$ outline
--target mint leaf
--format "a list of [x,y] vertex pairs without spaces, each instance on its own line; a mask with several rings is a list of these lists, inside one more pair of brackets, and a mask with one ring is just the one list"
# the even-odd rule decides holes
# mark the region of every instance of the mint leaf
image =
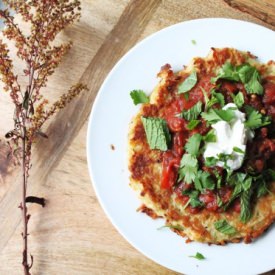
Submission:
[[179,172],[178,170],[179,177],[178,181],[184,180],[184,182],[188,183],[192,183],[194,180],[198,170],[198,161],[195,157],[190,154],[184,154],[181,160],[180,165]]
[[182,111],[182,113],[180,114],[180,118],[181,117],[189,121],[197,119],[202,110],[202,102],[198,101],[200,102],[198,102],[191,108],[187,110]]
[[214,223],[214,226],[216,230],[226,235],[233,235],[237,233],[237,230],[232,226],[224,219],[223,220],[219,220]]
[[199,152],[200,145],[202,140],[202,136],[199,134],[197,133],[195,134],[189,138],[185,146],[186,151],[193,156],[198,156]]
[[239,92],[237,95],[231,94],[233,98],[233,100],[235,104],[238,108],[241,108],[243,106],[244,102],[244,96],[242,92]]
[[192,256],[188,256],[194,258],[195,258],[199,260],[203,260],[206,259],[205,256],[198,252],[197,251],[196,255]]
[[262,95],[264,90],[263,87],[260,82],[261,82],[261,78],[259,72],[255,69],[253,74],[249,81],[245,84],[245,88],[248,93],[250,93]]
[[197,75],[196,71],[193,71],[178,87],[178,94],[180,94],[185,93],[189,91],[196,85],[197,81]]
[[148,118],[142,117],[141,119],[145,130],[147,141],[149,145],[150,149],[158,149],[162,151],[164,151],[168,150],[168,147],[171,141],[171,136],[168,129],[166,121],[160,118],[146,117]]
[[270,117],[266,116],[264,116],[256,110],[253,108],[249,106],[245,106],[246,113],[247,115],[247,119],[245,123],[245,126],[248,128],[253,129],[251,130],[256,129],[265,126],[271,123],[271,121]]
[[198,120],[191,120],[187,125],[187,129],[190,130],[192,130],[197,127],[197,125],[202,121]]
[[144,91],[140,90],[134,90],[130,92],[130,95],[132,99],[134,104],[136,105],[142,103],[149,103],[149,98],[145,93]]
[[241,197],[241,207],[240,220],[244,223],[246,223],[251,219],[252,215],[251,207],[250,202],[252,192],[251,188],[250,190],[242,192]]
[[223,121],[230,122],[235,116],[234,111],[230,109],[225,110],[217,109],[211,109],[207,112],[204,112],[201,114],[202,118],[203,118],[211,124],[213,124],[219,121],[225,120]]

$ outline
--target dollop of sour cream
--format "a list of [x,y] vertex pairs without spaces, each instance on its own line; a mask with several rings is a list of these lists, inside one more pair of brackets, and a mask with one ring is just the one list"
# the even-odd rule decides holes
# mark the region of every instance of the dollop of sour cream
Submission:
[[216,136],[216,142],[212,142],[206,143],[206,148],[203,155],[204,159],[211,157],[218,159],[218,156],[222,154],[231,156],[226,162],[222,161],[217,161],[216,166],[228,168],[231,170],[236,170],[241,167],[244,159],[246,148],[247,140],[253,138],[254,132],[246,128],[244,122],[245,124],[246,117],[245,113],[238,110],[236,104],[230,103],[223,107],[223,111],[229,108],[235,109],[233,111],[235,116],[230,122],[222,121],[212,124],[212,128],[214,129]]

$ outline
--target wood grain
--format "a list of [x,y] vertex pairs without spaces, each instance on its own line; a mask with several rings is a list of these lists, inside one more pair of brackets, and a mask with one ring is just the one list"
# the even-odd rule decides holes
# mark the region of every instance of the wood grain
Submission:
[[[184,0],[147,1],[139,0],[104,0],[100,1],[82,0],[83,9],[81,21],[64,32],[59,41],[74,40],[74,47],[55,74],[45,91],[51,100],[60,95],[79,79],[88,85],[89,91],[72,104],[70,108],[59,114],[48,128],[47,133],[51,138],[47,141],[39,141],[34,152],[34,166],[28,194],[42,196],[47,199],[47,207],[43,208],[33,204],[29,208],[32,215],[30,225],[31,232],[30,239],[31,251],[35,258],[33,274],[143,274],[177,274],[154,263],[138,252],[120,236],[108,220],[102,210],[91,186],[87,168],[85,147],[87,124],[86,120],[95,96],[104,78],[118,59],[138,41],[156,31],[180,21],[204,17],[228,17],[246,20],[274,28],[259,19],[231,7],[221,0]],[[8,173],[0,173],[5,182],[0,186],[0,259],[1,263],[0,274],[20,274],[21,246],[21,235],[20,212],[16,210],[20,197],[19,183],[14,166]],[[0,100],[0,136],[10,129],[9,119],[12,114],[12,107],[6,94]],[[0,160],[3,164],[7,152],[0,149]],[[14,65],[18,69],[22,66],[18,63]]]
[[275,4],[274,0],[224,0],[228,5],[241,11],[244,12],[251,14],[251,15],[256,17],[273,26],[275,26]]

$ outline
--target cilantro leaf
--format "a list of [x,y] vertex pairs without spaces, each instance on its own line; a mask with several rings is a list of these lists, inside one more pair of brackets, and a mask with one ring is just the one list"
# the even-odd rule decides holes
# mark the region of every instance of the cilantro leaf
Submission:
[[208,167],[211,167],[216,165],[218,161],[218,159],[214,157],[206,157],[205,161],[205,165]]
[[211,109],[207,112],[204,112],[201,114],[202,118],[203,118],[211,124],[218,122],[223,120],[227,122],[231,121],[235,116],[234,111],[230,109],[225,110],[219,109]]
[[204,141],[207,142],[215,142],[217,141],[217,137],[216,137],[214,129],[211,129],[211,130],[207,132],[207,133],[203,138]]
[[164,151],[168,150],[168,147],[171,141],[171,136],[168,129],[166,121],[160,118],[146,117],[148,118],[142,117],[141,119],[145,130],[147,141],[149,145],[150,149],[158,149],[162,151]]
[[240,92],[236,95],[232,94],[231,95],[235,104],[238,108],[241,108],[243,106],[244,102],[244,96],[242,92]]
[[197,119],[202,110],[202,102],[198,101],[200,102],[197,103],[191,108],[187,110],[182,111],[182,113],[180,114],[180,118],[181,117],[189,121]]
[[211,107],[216,104],[219,104],[222,108],[225,104],[225,102],[224,95],[220,93],[215,92],[215,90],[213,90],[211,91],[211,95],[212,95],[210,99],[207,103],[207,109]]
[[233,151],[237,153],[244,154],[246,153],[241,149],[238,147],[233,147]]
[[259,72],[255,69],[253,74],[249,81],[245,84],[245,88],[248,93],[250,93],[262,95],[264,90],[263,87],[260,82],[261,80]]
[[200,207],[204,206],[204,203],[199,200],[199,194],[200,194],[198,190],[187,189],[187,190],[182,191],[182,194],[185,195],[189,196],[189,199],[187,203],[185,204],[184,209],[190,204],[193,208]]
[[195,70],[178,86],[178,94],[180,94],[185,93],[189,91],[196,85],[197,81],[197,74]]
[[216,230],[226,235],[233,235],[237,233],[237,230],[232,226],[224,219],[223,220],[219,220],[214,223],[214,226]]
[[236,68],[240,79],[242,83],[248,83],[251,78],[253,74],[256,69],[250,65],[248,64],[244,64],[242,65],[241,65]]
[[183,231],[184,229],[185,228],[179,225],[174,225],[169,224],[162,226],[156,229],[159,230],[166,228],[175,229],[179,231]]
[[178,173],[179,173],[179,177],[178,181],[184,180],[187,183],[192,183],[194,180],[198,170],[198,161],[195,157],[190,154],[184,154],[182,158],[180,163],[180,167]]
[[204,255],[198,252],[197,251],[196,255],[190,256],[188,257],[194,258],[199,260],[203,260],[206,259]]
[[196,189],[200,191],[200,192],[206,189],[213,190],[215,189],[215,183],[210,173],[203,171],[199,171],[194,181],[194,185]]
[[262,95],[263,93],[263,87],[261,84],[261,78],[259,73],[256,68],[252,66],[249,64],[245,64],[235,67],[227,61],[220,69],[216,77],[211,79],[211,82],[214,83],[218,80],[221,79],[226,79],[226,80],[239,82],[240,80],[244,85],[245,83],[245,88],[248,93],[252,93]]
[[191,120],[187,125],[187,129],[190,130],[192,130],[197,127],[197,125],[202,121],[198,120]]
[[142,103],[149,103],[149,98],[145,93],[144,91],[140,90],[132,90],[130,93],[130,95],[132,99],[134,104],[136,105]]
[[202,140],[202,136],[200,134],[196,133],[197,134],[192,135],[188,140],[185,146],[186,151],[193,156],[198,156],[199,152],[200,145]]
[[245,123],[245,126],[253,130],[267,125],[271,123],[271,121],[270,117],[264,116],[256,110],[253,108],[249,106],[246,106],[245,108],[247,116],[247,119]]
[[250,190],[242,192],[241,197],[241,208],[240,219],[243,223],[247,223],[250,219],[252,216],[252,214],[250,202],[252,192],[251,188]]
[[211,79],[212,84],[218,81],[216,80],[223,79],[234,81],[238,81],[240,80],[239,75],[235,67],[234,68],[230,62],[226,62],[220,69],[216,77]]

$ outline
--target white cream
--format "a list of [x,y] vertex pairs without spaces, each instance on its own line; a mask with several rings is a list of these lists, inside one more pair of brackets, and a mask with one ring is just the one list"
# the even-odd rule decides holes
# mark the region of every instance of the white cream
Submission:
[[[223,111],[229,108],[236,108],[236,110],[233,110],[235,118],[230,121],[230,123],[225,121],[220,121],[212,125],[216,135],[216,142],[211,142],[207,143],[205,151],[203,155],[204,159],[208,157],[213,157],[217,158],[218,154],[224,154],[232,156],[232,159],[227,160],[226,165],[232,170],[236,170],[241,167],[244,159],[244,153],[235,152],[233,149],[235,147],[239,149],[244,152],[246,151],[246,146],[247,140],[252,138],[255,134],[250,130],[245,128],[245,114],[239,111],[234,103],[229,103],[223,107]],[[225,163],[219,160],[216,165],[220,167],[225,167]]]

